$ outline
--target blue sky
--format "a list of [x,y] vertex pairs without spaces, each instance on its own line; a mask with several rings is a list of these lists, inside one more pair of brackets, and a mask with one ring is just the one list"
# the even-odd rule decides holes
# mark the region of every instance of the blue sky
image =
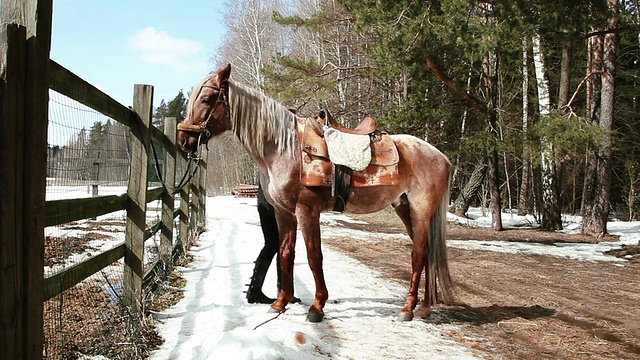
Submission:
[[110,0],[106,1],[86,0],[54,0],[52,32],[51,58],[128,107],[132,102],[134,84],[149,84],[154,86],[154,106],[159,105],[161,100],[171,101],[182,88],[186,96],[194,85],[214,68],[211,58],[224,35],[222,16],[223,0],[192,0],[188,1],[170,0]]

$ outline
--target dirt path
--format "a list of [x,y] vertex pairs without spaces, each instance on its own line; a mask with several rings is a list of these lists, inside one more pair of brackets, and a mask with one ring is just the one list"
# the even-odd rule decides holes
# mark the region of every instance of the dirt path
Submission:
[[[489,251],[467,250],[449,247],[450,270],[457,287],[458,304],[451,306],[439,305],[436,310],[447,314],[446,319],[461,327],[456,331],[451,331],[448,335],[460,343],[477,350],[479,355],[491,359],[640,359],[640,262],[600,262],[582,261],[549,256],[497,253]],[[323,243],[332,248],[348,254],[400,281],[408,287],[410,266],[409,261],[411,246],[410,240],[391,239],[387,241],[371,243],[353,239],[332,237],[323,239]],[[453,226],[449,235],[457,239],[495,240],[509,237],[513,240],[546,243],[561,241],[574,242],[590,241],[579,236],[554,233],[543,233],[533,230],[514,230],[498,233],[485,229],[469,229]],[[404,232],[397,220],[378,215],[358,217],[370,225],[344,225],[374,232]]]

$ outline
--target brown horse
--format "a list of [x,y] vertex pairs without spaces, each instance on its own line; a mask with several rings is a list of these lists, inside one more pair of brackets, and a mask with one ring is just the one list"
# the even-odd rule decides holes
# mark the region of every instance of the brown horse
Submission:
[[[301,149],[296,130],[297,117],[280,104],[262,93],[229,80],[232,66],[228,66],[206,77],[194,87],[188,102],[186,119],[178,125],[178,138],[184,152],[194,153],[211,138],[230,130],[234,132],[260,170],[260,181],[267,199],[274,207],[280,236],[282,286],[278,297],[271,306],[275,311],[282,312],[293,297],[294,248],[296,240],[296,231],[299,225],[306,245],[308,262],[314,277],[316,289],[314,302],[306,316],[310,322],[320,322],[324,316],[323,309],[328,297],[323,271],[319,218],[321,212],[326,211],[331,198],[331,188],[319,186],[309,187],[301,184]],[[399,320],[412,320],[417,303],[421,274],[424,268],[426,280],[425,296],[415,314],[423,318],[428,317],[437,298],[436,282],[440,282],[440,292],[446,302],[452,302],[452,283],[448,268],[445,239],[446,215],[449,197],[450,164],[446,156],[426,142],[410,135],[391,135],[401,157],[398,164],[399,184],[394,186],[352,187],[345,212],[358,214],[375,212],[392,205],[404,224],[413,243],[411,256],[412,276],[408,295],[399,316]]]

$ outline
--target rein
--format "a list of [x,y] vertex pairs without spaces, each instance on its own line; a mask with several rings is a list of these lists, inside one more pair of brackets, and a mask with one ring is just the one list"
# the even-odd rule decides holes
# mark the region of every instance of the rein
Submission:
[[[158,179],[167,193],[174,195],[187,184],[193,179],[199,167],[199,163],[203,158],[200,156],[191,156],[191,154],[188,155],[188,160],[186,169],[178,184],[173,186],[173,190],[170,190],[160,174],[160,162],[154,145],[151,139],[150,143],[152,151],[154,158],[154,166],[156,173]],[[195,166],[189,175],[191,166],[195,163]]]

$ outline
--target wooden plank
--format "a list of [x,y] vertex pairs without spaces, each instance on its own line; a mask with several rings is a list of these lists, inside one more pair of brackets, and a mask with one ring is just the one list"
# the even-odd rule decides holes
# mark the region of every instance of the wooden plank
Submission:
[[[200,174],[196,174],[192,181],[190,185],[191,194],[191,203],[192,207],[190,216],[192,216],[194,221],[193,224],[196,233],[199,233],[201,229],[201,224],[202,220],[200,215],[200,202],[201,198],[200,193]],[[201,168],[197,170],[200,172]]]
[[[152,139],[157,140],[161,144],[163,148],[168,149],[174,148],[176,145],[175,140],[171,140],[167,134],[166,133],[167,128],[165,124],[165,133],[154,127],[150,127],[152,128],[150,130]],[[177,131],[175,125],[173,129]]]
[[206,223],[206,190],[207,168],[207,164],[209,152],[204,153],[204,159],[200,163],[199,175],[199,179],[198,183],[199,189],[198,193],[199,195],[199,221],[200,219],[199,227],[199,231],[204,231]]
[[[179,230],[179,239],[180,253],[184,253],[186,247],[188,243],[189,234],[189,189],[190,185],[188,184],[179,189],[178,193],[180,197],[180,202],[179,211],[180,215]],[[187,166],[187,161],[186,157],[183,152],[179,158],[182,170],[186,172]]]
[[152,189],[147,190],[146,195],[146,202],[148,203],[161,199],[164,193],[165,195],[166,191],[164,187],[160,186]]
[[53,226],[73,221],[95,217],[116,211],[125,209],[127,198],[127,194],[119,195],[98,196],[90,198],[70,199],[47,201],[45,208],[46,212],[45,219],[45,226]]
[[48,300],[58,295],[84,280],[90,276],[110,265],[124,256],[125,250],[124,242],[113,248],[92,257],[80,263],[76,264],[46,278],[44,283],[44,301]]
[[15,359],[24,358],[26,340],[24,336],[25,320],[25,282],[23,270],[24,261],[23,256],[24,220],[23,216],[24,194],[23,162],[21,157],[24,152],[22,139],[25,121],[24,92],[26,77],[26,28],[13,24],[3,24],[0,30],[0,100],[0,188],[0,262],[0,343],[0,347],[4,353],[0,358]]
[[[162,229],[160,243],[160,259],[167,265],[168,271],[172,265],[171,258],[172,247],[173,242],[174,212],[175,199],[173,193],[167,192],[162,196]],[[171,144],[166,147],[164,183],[171,189],[174,187],[176,175],[176,154],[177,122],[176,118],[172,117],[165,118],[164,135]]]
[[[131,153],[132,157],[131,168],[131,174],[127,193],[129,198],[126,205],[127,215],[125,230],[125,257],[123,295],[124,304],[135,317],[140,316],[142,297],[143,261],[144,257],[144,239],[146,216],[146,192],[149,157],[146,151],[149,147],[150,138],[149,131],[152,115],[153,86],[147,85],[135,85],[133,109],[138,116],[132,118],[134,122],[131,127]],[[139,325],[134,321],[130,325],[135,326]]]
[[44,245],[44,226],[48,135],[50,56],[53,0],[18,0],[17,3],[27,3],[30,11],[25,14],[25,22],[27,29],[27,85],[26,116],[24,140],[25,197],[24,216],[26,231],[25,242],[26,296],[25,302],[26,320],[25,336],[26,342],[25,359],[35,359],[43,356],[43,327]]
[[162,225],[162,221],[160,220],[158,221],[156,221],[153,225],[146,229],[145,230],[144,237],[144,241],[148,240],[150,238],[154,235],[161,229]]
[[[125,209],[128,197],[127,193],[122,195],[116,195],[98,196],[90,198],[67,199],[47,201],[45,207],[45,226],[53,226],[73,221],[96,217],[116,211]],[[147,191],[146,199],[148,203],[162,198],[165,191],[163,187],[157,187]]]
[[143,279],[143,288],[146,288],[154,283],[154,281],[159,273],[162,273],[166,272],[166,264],[163,260],[159,260],[155,262],[154,266],[150,268],[147,272],[145,272]]
[[44,272],[44,213],[46,174],[47,137],[49,78],[49,57],[51,44],[52,0],[2,0],[2,23],[15,23],[26,26],[26,78],[24,92],[24,132],[18,136],[17,142],[22,142],[23,150],[20,161],[23,165],[22,181],[23,185],[23,207],[16,226],[22,227],[23,231],[21,241],[23,246],[21,255],[25,261],[21,265],[24,284],[22,313],[12,315],[23,321],[24,327],[16,336],[23,339],[7,346],[15,349],[13,358],[21,358],[34,359],[42,357],[43,321],[42,291]]
[[86,81],[79,77],[56,62],[51,59],[50,64],[51,68],[50,87],[54,90],[79,102],[127,126],[131,127],[133,123],[132,119],[135,115],[132,110],[118,102]]

